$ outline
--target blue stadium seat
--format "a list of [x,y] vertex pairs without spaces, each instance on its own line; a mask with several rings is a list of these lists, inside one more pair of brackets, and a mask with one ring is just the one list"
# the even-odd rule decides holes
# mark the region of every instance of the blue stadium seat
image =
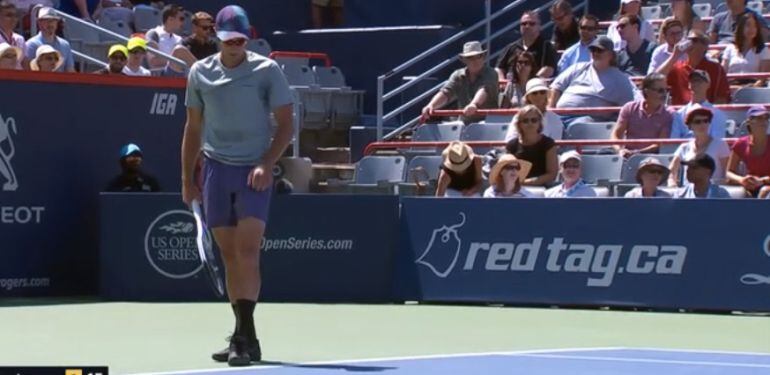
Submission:
[[583,180],[590,184],[594,184],[600,182],[616,182],[620,180],[623,168],[623,158],[618,155],[583,155],[581,164],[582,168],[582,176]]
[[[485,123],[471,123],[473,124],[466,125],[461,134],[460,140],[465,141],[504,141],[506,133],[508,129],[509,124]],[[475,154],[483,154],[490,151],[494,147],[473,147]]]

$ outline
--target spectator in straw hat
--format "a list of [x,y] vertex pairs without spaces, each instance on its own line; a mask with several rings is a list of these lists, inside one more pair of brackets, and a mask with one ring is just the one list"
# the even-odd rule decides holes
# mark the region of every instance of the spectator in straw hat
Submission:
[[[555,114],[547,108],[549,90],[544,80],[537,78],[533,78],[527,82],[524,100],[524,105],[533,105],[539,109],[543,115],[543,129],[542,134],[554,140],[559,140],[563,138],[564,126],[559,115]],[[505,137],[506,142],[518,136],[518,128],[512,125],[516,123],[518,115],[515,115],[511,122],[512,126],[509,126]]]
[[124,75],[123,71],[126,66],[127,59],[129,54],[128,50],[125,46],[120,44],[115,45],[111,46],[108,52],[108,66],[95,72],[96,74],[109,75]]
[[456,141],[450,143],[446,149],[442,152],[443,159],[437,185],[436,196],[443,197],[469,197],[478,196],[482,186],[482,157],[475,154],[470,146],[462,142]]
[[37,35],[29,39],[26,44],[25,56],[37,56],[36,52],[42,45],[47,45],[58,51],[61,58],[63,58],[63,63],[56,69],[71,72],[75,72],[74,59],[70,45],[68,41],[56,35],[61,19],[54,9],[45,7],[41,9],[38,14],[38,24],[40,31]]
[[19,47],[15,47],[3,42],[4,43],[0,43],[0,69],[7,70],[16,70],[20,69],[20,63],[23,57],[22,51]]
[[650,157],[641,162],[636,174],[636,180],[641,186],[633,189],[625,194],[625,198],[647,198],[651,197],[660,198],[668,198],[672,196],[663,190],[659,189],[659,185],[665,180],[670,172],[668,168],[657,159],[658,158]]
[[587,197],[596,197],[596,192],[582,180],[582,156],[576,151],[572,150],[561,154],[559,158],[560,173],[562,178],[563,183],[549,189],[545,193],[545,197],[550,198],[564,198]]
[[58,71],[64,63],[61,53],[48,45],[42,45],[36,50],[35,57],[30,63],[30,68],[34,71],[51,72]]
[[506,154],[501,156],[492,169],[489,176],[490,186],[484,191],[483,198],[531,198],[536,196],[522,186],[525,178],[532,166],[531,163],[525,160],[517,159],[514,155]]
[[478,109],[488,109],[497,107],[499,87],[497,75],[494,70],[486,64],[487,52],[478,41],[472,41],[465,44],[462,52],[459,56],[465,67],[455,71],[441,89],[422,110],[422,116],[425,121],[431,116],[434,110],[439,108],[454,99],[457,103],[458,108],[462,109],[464,113],[460,118],[466,124],[483,120],[484,116],[475,115]]

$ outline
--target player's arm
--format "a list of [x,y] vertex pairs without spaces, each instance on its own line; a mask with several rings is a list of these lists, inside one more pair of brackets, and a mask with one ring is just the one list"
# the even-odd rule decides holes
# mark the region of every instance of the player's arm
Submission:
[[182,185],[183,199],[188,206],[193,199],[200,199],[200,194],[196,185],[194,173],[198,155],[201,148],[201,138],[203,119],[202,108],[196,107],[187,107],[187,118],[184,129],[181,154],[182,166],[181,177],[182,175]]
[[274,108],[273,114],[278,126],[275,133],[270,147],[267,152],[263,157],[262,163],[271,167],[278,161],[283,154],[293,138],[293,108],[292,103]]

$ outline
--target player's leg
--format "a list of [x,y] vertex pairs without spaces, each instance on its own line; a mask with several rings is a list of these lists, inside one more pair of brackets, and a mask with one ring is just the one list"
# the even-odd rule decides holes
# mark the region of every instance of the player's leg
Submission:
[[[234,346],[233,339],[236,335],[238,327],[238,311],[235,300],[243,292],[239,289],[243,285],[238,274],[239,270],[237,255],[236,234],[237,219],[234,206],[236,191],[232,186],[238,186],[236,180],[240,180],[238,168],[226,165],[210,159],[205,159],[203,169],[203,184],[202,195],[207,224],[212,230],[213,237],[218,246],[225,269],[225,274],[227,290],[235,320],[233,334],[228,347],[212,354],[212,359],[219,362],[229,362],[229,358]],[[248,364],[249,360],[241,360],[242,363]]]
[[260,255],[260,248],[266,225],[271,190],[258,192],[246,186],[236,195],[235,208],[238,220],[235,239],[237,276],[239,285],[238,294],[234,296],[238,320],[236,333],[245,341],[252,361],[261,361],[261,350],[255,327],[253,316],[261,288]]

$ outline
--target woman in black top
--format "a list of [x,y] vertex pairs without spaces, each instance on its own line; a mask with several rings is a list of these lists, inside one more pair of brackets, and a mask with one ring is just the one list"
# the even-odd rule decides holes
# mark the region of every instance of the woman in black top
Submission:
[[443,159],[437,185],[436,196],[441,197],[446,197],[479,196],[482,185],[482,157],[475,155],[471,147],[462,142],[454,141],[442,153]]
[[543,116],[539,109],[532,105],[523,106],[510,126],[517,126],[518,136],[510,140],[506,146],[506,151],[520,159],[526,160],[532,163],[532,168],[524,181],[524,185],[537,186],[548,186],[554,182],[558,173],[558,164],[557,147],[554,140],[542,134],[543,126]]

